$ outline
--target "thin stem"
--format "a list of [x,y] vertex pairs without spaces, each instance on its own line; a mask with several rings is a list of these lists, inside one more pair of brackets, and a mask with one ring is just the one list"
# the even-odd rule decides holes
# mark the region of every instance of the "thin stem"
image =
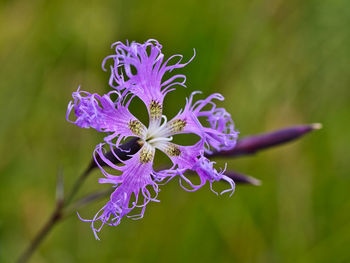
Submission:
[[62,218],[62,213],[63,203],[59,203],[61,204],[57,204],[55,209],[51,215],[49,219],[41,229],[30,244],[29,245],[27,249],[23,252],[17,262],[20,263],[24,263],[28,261],[33,253],[35,252],[37,248],[52,229],[55,224]]
[[68,199],[57,199],[56,207],[47,221],[37,234],[24,252],[22,253],[17,262],[22,263],[28,262],[30,258],[44,239],[49,233],[56,224],[59,221],[64,217],[62,212],[65,206],[69,204],[69,203],[74,197],[92,169],[90,165],[81,175],[75,182],[71,190],[68,195]]
[[110,195],[115,189],[114,187],[110,187],[110,188],[100,191],[94,192],[78,200],[71,205],[65,208],[62,214],[61,220],[62,219],[63,220],[64,219],[75,212],[76,212],[77,209],[85,206],[97,200],[110,196]]
[[56,223],[65,217],[63,213],[63,209],[70,203],[79,190],[90,173],[94,168],[92,161],[89,166],[78,178],[75,182],[72,188],[65,199],[58,199],[56,203],[56,207],[47,221],[34,238],[27,248],[21,255],[17,262],[22,263],[28,262],[32,254],[33,254],[44,239],[52,229]]
[[[52,213],[48,220],[40,230],[24,252],[20,256],[17,262],[22,263],[28,262],[32,254],[33,254],[44,239],[52,229],[54,225],[67,215],[62,212],[69,204],[73,199],[87,178],[90,173],[97,166],[93,158],[87,169],[78,177],[69,193],[66,198],[61,198],[57,199],[56,204],[56,208]],[[120,146],[121,150],[117,149],[114,154],[117,154],[121,160],[125,160],[130,158],[129,155],[133,154],[139,150],[140,146],[137,142],[138,138],[134,138]],[[114,160],[115,164],[119,162],[119,160]],[[59,192],[64,191],[61,188]],[[124,151],[128,149],[131,151]]]
[[79,190],[88,176],[89,174],[93,169],[91,165],[90,165],[78,178],[75,182],[70,192],[67,196],[67,197],[64,202],[65,205],[68,205],[72,200]]

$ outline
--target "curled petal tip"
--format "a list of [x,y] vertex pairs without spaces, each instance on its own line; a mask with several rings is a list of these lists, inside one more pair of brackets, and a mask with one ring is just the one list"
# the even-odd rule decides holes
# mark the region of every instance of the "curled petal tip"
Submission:
[[315,124],[311,124],[312,129],[314,130],[318,130],[323,128],[323,125],[320,123],[313,123]]

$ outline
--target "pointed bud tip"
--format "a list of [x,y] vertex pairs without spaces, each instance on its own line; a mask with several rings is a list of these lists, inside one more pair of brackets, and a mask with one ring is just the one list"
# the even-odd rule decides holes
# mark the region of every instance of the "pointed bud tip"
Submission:
[[251,184],[256,186],[260,186],[262,183],[262,181],[258,179],[251,176],[246,176],[248,180],[247,181]]
[[312,129],[314,130],[318,130],[323,128],[323,125],[320,123],[313,123],[315,124],[311,124]]

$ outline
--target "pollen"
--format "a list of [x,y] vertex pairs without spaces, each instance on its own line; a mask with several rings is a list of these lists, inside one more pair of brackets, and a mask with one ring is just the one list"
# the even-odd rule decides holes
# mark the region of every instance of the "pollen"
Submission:
[[181,151],[178,146],[171,144],[173,145],[168,145],[167,150],[166,148],[166,153],[170,156],[174,157],[175,156],[180,156],[181,152]]
[[186,125],[186,121],[184,120],[178,119],[176,119],[170,123],[169,124],[170,127],[172,132],[179,132],[183,131]]
[[147,148],[143,148],[140,153],[140,162],[143,164],[147,163],[152,161],[153,157],[153,151],[150,149],[146,147]]
[[142,124],[140,121],[136,120],[131,120],[133,121],[130,121],[128,125],[130,130],[133,131],[131,132],[137,136],[141,137],[143,133],[143,129]]
[[152,100],[149,106],[150,114],[151,119],[160,119],[162,115],[162,106],[159,102]]

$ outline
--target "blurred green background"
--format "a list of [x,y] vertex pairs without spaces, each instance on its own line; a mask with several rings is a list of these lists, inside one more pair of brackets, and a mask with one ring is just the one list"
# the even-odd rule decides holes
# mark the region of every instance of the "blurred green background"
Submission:
[[[264,0],[210,1],[205,0],[151,1],[73,1],[15,0],[0,2],[0,110],[1,114],[0,137],[1,156],[0,161],[0,262],[13,262],[46,220],[54,205],[56,177],[59,167],[63,167],[67,190],[84,169],[91,158],[94,146],[102,140],[102,136],[93,130],[81,129],[65,121],[66,106],[79,84],[85,90],[102,93],[108,90],[108,73],[102,71],[100,66],[104,57],[113,53],[109,46],[116,41],[133,40],[143,42],[149,38],[159,39],[166,56],[179,53],[190,59],[195,47],[197,54],[195,60],[184,69],[177,71],[188,75],[187,89],[179,88],[166,102],[166,111],[171,115],[178,111],[180,102],[194,90],[202,90],[205,95],[215,92],[221,93],[227,98],[222,104],[232,115],[241,136],[268,131],[296,124],[321,122],[324,128],[307,136],[300,141],[246,158],[228,161],[229,168],[257,177],[263,181],[262,187],[239,186],[232,198],[214,195],[207,185],[195,193],[184,192],[175,180],[165,186],[159,197],[162,202],[149,204],[144,219],[136,221],[125,219],[119,227],[105,227],[101,234],[101,241],[96,241],[87,223],[83,223],[74,215],[57,226],[43,243],[33,257],[32,262],[327,262],[350,262],[350,200],[349,196],[350,86],[350,2],[345,0],[317,0],[301,1]],[[101,173],[95,170],[79,195],[107,187],[96,183]],[[91,218],[102,205],[102,201],[79,210],[83,217]]]

